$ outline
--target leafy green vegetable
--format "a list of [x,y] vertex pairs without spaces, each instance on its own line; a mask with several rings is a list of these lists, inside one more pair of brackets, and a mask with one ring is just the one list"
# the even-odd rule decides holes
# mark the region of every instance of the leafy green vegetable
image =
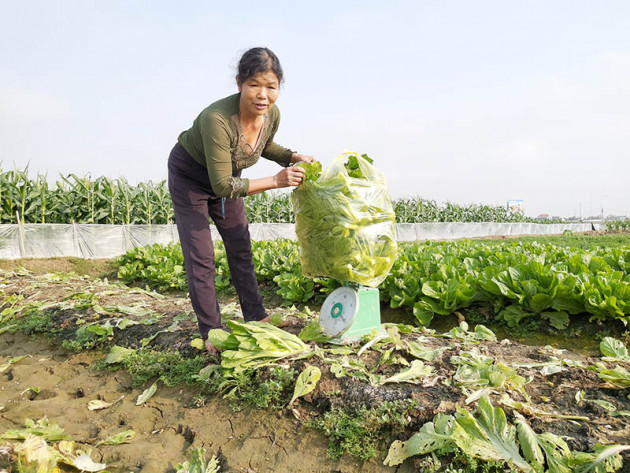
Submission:
[[309,347],[298,337],[268,323],[256,322],[243,323],[232,320],[227,323],[232,332],[226,337],[211,329],[209,336],[210,342],[217,341],[217,347],[226,348],[221,353],[223,368],[237,372],[250,368],[260,367],[274,363],[279,359],[291,356],[302,355],[309,352]]
[[317,161],[313,161],[312,163],[299,162],[294,165],[304,168],[306,172],[304,180],[307,181],[314,181],[318,180],[322,173],[322,167],[321,162]]
[[299,397],[303,396],[311,392],[315,389],[317,382],[321,376],[321,370],[315,366],[309,366],[303,370],[297,378],[293,396],[289,404],[290,405]]
[[614,369],[607,369],[603,363],[597,363],[594,367],[590,368],[595,370],[598,376],[605,381],[618,388],[630,388],[630,372],[624,368],[620,366],[615,367]]
[[317,180],[307,179],[294,190],[291,197],[296,217],[296,231],[300,245],[300,257],[303,274],[310,277],[323,276],[343,281],[351,281],[370,286],[377,286],[386,278],[395,260],[397,249],[394,225],[395,216],[388,195],[384,176],[364,158],[352,153],[347,153],[352,176],[343,163],[343,155],[339,156]]
[[219,473],[220,469],[220,465],[218,460],[214,454],[208,462],[206,462],[205,457],[206,450],[202,447],[190,449],[190,458],[182,464],[178,464],[177,467],[176,473]]
[[604,356],[604,360],[609,361],[630,361],[630,355],[628,354],[628,350],[625,346],[621,341],[611,337],[605,337],[600,344],[600,350]]

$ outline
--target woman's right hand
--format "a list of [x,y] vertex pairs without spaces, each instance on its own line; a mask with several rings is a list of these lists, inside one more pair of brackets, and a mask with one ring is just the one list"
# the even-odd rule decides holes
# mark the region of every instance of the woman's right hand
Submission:
[[291,166],[284,169],[275,175],[274,178],[277,188],[294,187],[301,183],[305,175],[306,170],[299,166]]

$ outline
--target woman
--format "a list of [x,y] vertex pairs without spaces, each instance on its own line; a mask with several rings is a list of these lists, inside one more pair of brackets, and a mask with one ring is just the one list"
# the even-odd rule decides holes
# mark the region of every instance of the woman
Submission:
[[[224,242],[232,281],[236,289],[245,320],[269,322],[269,317],[265,312],[254,271],[250,235],[242,197],[271,189],[297,186],[305,174],[300,166],[288,167],[293,163],[314,161],[312,157],[299,154],[274,143],[273,138],[278,128],[280,116],[275,104],[283,78],[283,72],[276,54],[266,48],[253,48],[244,53],[239,63],[236,79],[238,93],[215,102],[201,112],[190,129],[181,133],[168,161],[168,182],[187,274],[190,297],[207,350],[216,354],[216,349],[207,339],[208,330],[221,326],[220,312],[215,289],[214,251],[208,221],[211,217]],[[274,176],[257,179],[245,179],[240,177],[242,170],[256,163],[261,155],[286,167]]]

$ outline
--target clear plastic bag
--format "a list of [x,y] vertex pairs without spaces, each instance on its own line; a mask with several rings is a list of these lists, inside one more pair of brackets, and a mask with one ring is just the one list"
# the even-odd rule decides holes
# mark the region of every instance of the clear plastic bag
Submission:
[[[355,153],[344,153],[335,159],[317,180],[306,180],[293,191],[291,198],[296,218],[296,231],[300,247],[300,258],[304,275],[311,277],[327,277],[374,287],[378,286],[388,275],[395,260],[397,251],[395,235],[395,215],[388,194],[384,175],[365,159]],[[362,178],[350,176],[344,164],[344,158],[356,158]]]

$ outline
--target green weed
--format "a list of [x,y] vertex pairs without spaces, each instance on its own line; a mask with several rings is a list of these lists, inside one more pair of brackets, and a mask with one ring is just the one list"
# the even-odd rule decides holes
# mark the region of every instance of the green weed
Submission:
[[337,459],[347,453],[360,459],[366,460],[376,455],[378,449],[383,439],[389,438],[389,434],[402,432],[412,421],[411,413],[415,410],[416,405],[414,401],[409,402],[395,401],[382,403],[379,407],[368,409],[363,407],[353,412],[338,408],[334,408],[327,412],[320,418],[306,423],[310,427],[322,430],[329,439],[327,454],[331,459]]
[[[170,387],[180,384],[195,386],[202,384],[198,377],[199,371],[207,364],[207,360],[202,356],[196,356],[192,358],[186,358],[176,351],[169,352],[144,349],[132,351],[122,358],[119,363],[111,366],[112,369],[123,368],[133,376],[133,385],[138,386],[146,384],[149,380],[160,379],[165,385]],[[96,366],[99,370],[109,368],[104,362],[98,362]]]

